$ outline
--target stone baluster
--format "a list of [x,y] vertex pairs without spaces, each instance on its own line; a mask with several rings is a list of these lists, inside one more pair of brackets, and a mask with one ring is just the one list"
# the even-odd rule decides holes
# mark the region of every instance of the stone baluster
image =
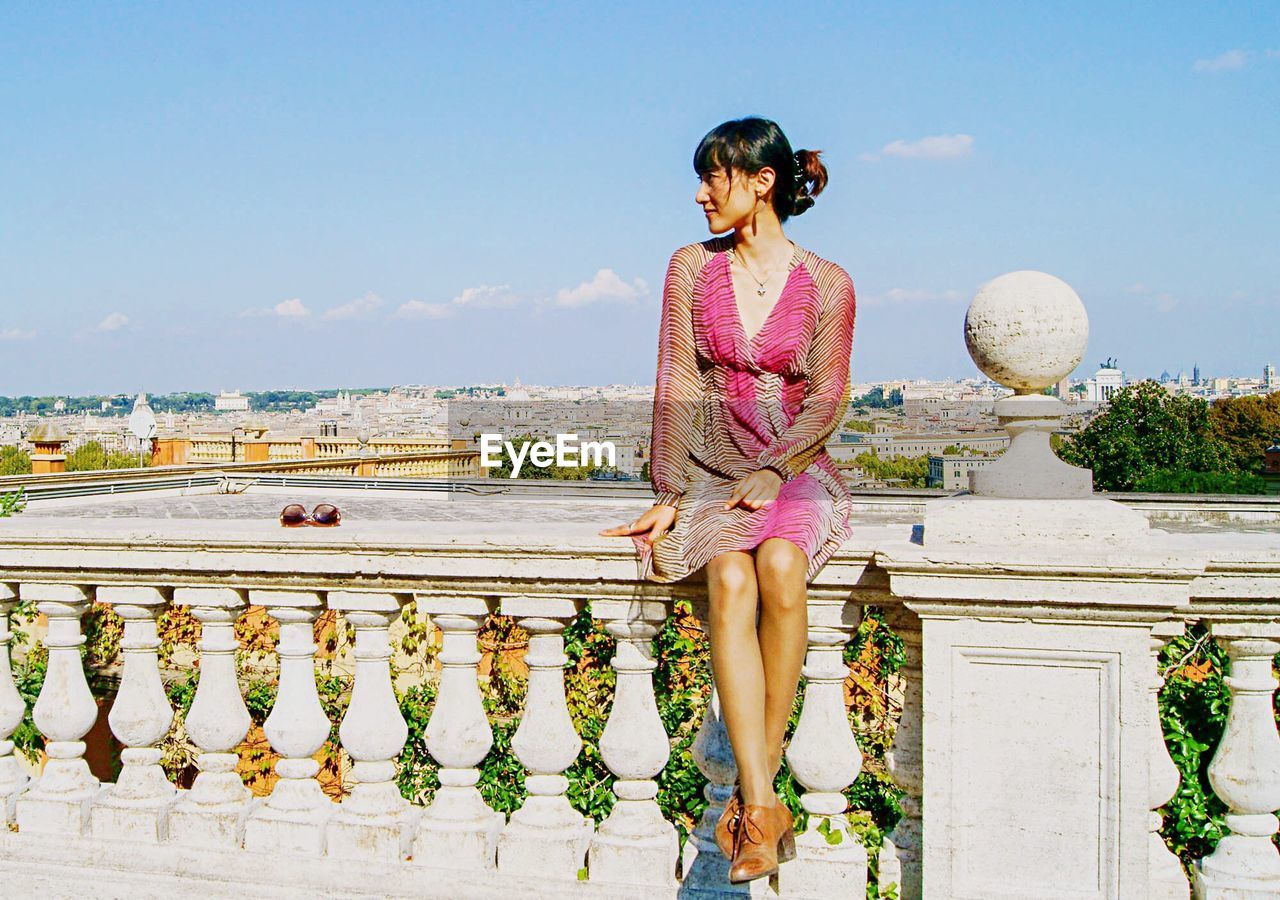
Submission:
[[1196,897],[1210,900],[1221,898],[1280,896],[1280,855],[1271,839],[1279,827],[1274,812],[1280,808],[1280,735],[1277,730],[1272,697],[1278,684],[1272,673],[1273,658],[1280,652],[1280,625],[1275,622],[1212,622],[1211,632],[1230,658],[1230,672],[1225,681],[1232,700],[1225,729],[1208,771],[1209,779],[1218,797],[1227,805],[1226,825],[1230,832],[1221,839],[1212,854],[1198,862],[1195,879]]
[[1153,626],[1150,644],[1151,657],[1149,710],[1151,735],[1149,779],[1151,809],[1149,827],[1150,880],[1149,893],[1150,900],[1187,900],[1190,894],[1190,886],[1179,860],[1169,849],[1160,833],[1164,821],[1158,810],[1174,797],[1180,781],[1180,773],[1170,754],[1165,741],[1159,713],[1159,693],[1165,682],[1159,673],[1158,661],[1159,653],[1168,640],[1182,633],[1186,627],[1181,620],[1170,620]]
[[587,863],[591,879],[666,887],[674,885],[679,842],[673,825],[666,821],[656,801],[658,789],[655,777],[662,771],[670,755],[669,739],[658,713],[653,681],[652,642],[669,610],[664,601],[594,600],[591,615],[607,622],[606,629],[618,639],[612,665],[617,674],[613,705],[600,740],[600,755],[616,778],[613,788],[617,801],[591,842]]
[[432,757],[440,764],[439,775],[440,784],[429,807],[423,813],[413,847],[413,862],[428,866],[472,870],[495,868],[497,841],[506,817],[488,806],[476,786],[480,776],[479,766],[491,748],[493,740],[477,678],[477,665],[481,658],[477,645],[478,633],[493,607],[494,599],[482,596],[421,596],[416,603],[443,632],[443,644],[439,655],[441,670],[435,703],[426,728],[425,740]]
[[250,603],[264,606],[280,624],[280,638],[277,648],[280,670],[276,700],[263,728],[273,750],[281,756],[274,767],[279,778],[266,802],[252,811],[246,822],[245,847],[250,850],[323,854],[325,847],[325,826],[337,807],[322,791],[316,778],[320,765],[313,757],[328,738],[331,726],[320,701],[315,678],[313,625],[322,605],[320,594],[308,591],[298,592],[250,590]]
[[528,795],[522,807],[514,812],[499,839],[496,864],[501,872],[577,879],[595,823],[572,809],[566,796],[568,780],[562,773],[578,757],[582,742],[572,723],[565,698],[563,630],[577,612],[578,602],[565,597],[514,596],[502,599],[502,613],[513,615],[530,635],[530,646],[525,659],[530,671],[524,716],[512,740],[512,749],[527,771],[525,783]]
[[391,680],[389,627],[409,598],[407,594],[360,592],[332,592],[327,596],[330,608],[340,610],[355,629],[355,679],[350,702],[339,729],[342,745],[354,762],[352,775],[357,783],[328,825],[327,852],[330,856],[381,859],[395,862],[407,856],[417,813],[401,795],[396,780],[396,759],[407,741],[408,729],[399,707]]
[[237,750],[246,736],[252,722],[237,682],[235,622],[247,604],[245,590],[220,587],[175,588],[174,603],[189,606],[195,618],[202,623],[197,691],[184,723],[189,737],[201,751],[195,763],[199,771],[191,789],[182,796],[169,815],[169,838],[172,842],[196,846],[239,847],[244,839],[245,820],[254,800],[237,771],[239,756]]
[[[714,830],[732,794],[737,777],[736,763],[723,720],[719,698],[713,682],[711,694],[691,750],[697,768],[709,780],[703,790],[708,803],[695,829],[686,840],[680,861],[682,893],[694,897],[719,895],[731,887],[727,881],[729,862],[721,853],[714,837]],[[694,601],[694,612],[701,623],[709,622],[708,601],[703,597]]]
[[90,823],[93,835],[155,843],[167,839],[167,814],[177,795],[160,764],[162,752],[157,745],[168,734],[174,715],[160,677],[157,653],[160,643],[157,631],[157,618],[168,603],[168,592],[159,588],[143,586],[102,586],[97,589],[97,601],[110,604],[125,622],[122,641],[123,669],[119,690],[108,717],[112,732],[126,748],[120,753],[123,766],[116,783],[106,788],[92,809]]
[[742,893],[749,893],[745,887],[729,885],[729,861],[721,854],[715,838],[715,828],[733,792],[733,786],[738,777],[738,768],[720,707],[720,696],[713,685],[697,736],[693,740],[693,761],[708,781],[701,794],[709,801],[696,827],[684,843],[684,850],[680,857],[680,896],[699,897],[717,897],[736,888]]
[[33,720],[46,739],[45,753],[49,757],[39,778],[16,801],[16,817],[20,830],[81,835],[87,828],[91,803],[101,789],[97,778],[91,773],[84,757],[86,746],[82,740],[96,721],[98,708],[89,687],[78,648],[84,643],[80,620],[94,598],[92,587],[64,584],[21,584],[21,598],[37,601],[39,611],[48,617],[48,631],[44,642],[49,654],[45,680],[33,709]]
[[22,721],[25,711],[25,706],[14,681],[10,657],[10,615],[17,603],[16,585],[0,583],[0,827],[13,820],[13,805],[18,793],[26,787],[29,778],[20,765],[14,751],[16,746],[10,738]]
[[898,607],[886,611],[886,621],[903,642],[904,658],[900,671],[904,684],[903,709],[886,760],[887,767],[897,786],[904,792],[900,802],[902,816],[892,831],[884,840],[879,853],[878,880],[882,897],[891,885],[897,885],[898,896],[904,900],[915,900],[922,896],[922,806],[923,784],[922,750],[923,730],[923,682],[922,625],[918,615],[909,609]]
[[867,888],[867,856],[865,848],[849,828],[846,799],[841,792],[857,779],[863,759],[850,725],[844,699],[844,683],[850,671],[843,659],[843,648],[857,629],[862,607],[840,601],[809,599],[808,649],[803,673],[807,679],[801,716],[785,754],[793,774],[805,790],[800,802],[808,814],[808,828],[796,840],[797,859],[779,869],[778,883],[781,896],[864,896]]

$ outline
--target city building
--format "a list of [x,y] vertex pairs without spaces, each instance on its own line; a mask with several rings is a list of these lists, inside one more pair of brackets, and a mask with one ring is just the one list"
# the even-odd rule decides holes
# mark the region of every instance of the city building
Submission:
[[1126,383],[1123,371],[1119,368],[1114,359],[1109,358],[1086,383],[1086,400],[1095,403],[1108,403],[1116,392],[1122,389]]
[[961,454],[949,453],[943,456],[929,456],[929,472],[926,484],[930,487],[939,487],[949,491],[960,491],[967,490],[969,486],[969,473],[990,463],[996,457],[986,456],[965,456]]
[[215,410],[222,412],[244,412],[249,410],[249,398],[241,394],[239,390],[228,392],[222,390],[215,400]]

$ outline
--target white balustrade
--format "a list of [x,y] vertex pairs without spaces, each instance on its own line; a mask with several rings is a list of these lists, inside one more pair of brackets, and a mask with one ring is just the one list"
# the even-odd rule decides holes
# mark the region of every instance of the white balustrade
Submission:
[[1227,805],[1226,823],[1229,833],[1222,837],[1211,855],[1199,861],[1195,882],[1196,897],[1206,900],[1280,896],[1280,857],[1272,840],[1279,826],[1275,813],[1280,807],[1280,743],[1273,703],[1277,682],[1272,672],[1273,659],[1280,650],[1280,622],[1212,622],[1210,631],[1229,656],[1231,670],[1224,680],[1232,698],[1226,726],[1207,773],[1216,795]]
[[396,779],[396,760],[408,737],[408,729],[395,696],[390,669],[389,627],[410,597],[404,594],[351,592],[331,592],[328,596],[330,608],[340,610],[355,629],[355,680],[350,702],[339,729],[342,746],[352,758],[355,786],[327,827],[327,851],[330,856],[399,860],[408,854],[417,813],[400,794]]
[[659,716],[653,682],[652,642],[667,614],[667,605],[656,601],[595,600],[592,605],[592,617],[606,621],[606,629],[618,640],[612,665],[617,674],[613,705],[600,740],[600,755],[616,778],[613,787],[616,798],[612,811],[601,824],[589,847],[588,868],[592,879],[669,887],[675,884],[678,841],[674,826],[665,819],[656,801],[658,787],[655,777],[662,771],[670,755],[669,739]]
[[1160,832],[1164,822],[1158,810],[1172,799],[1176,793],[1180,782],[1180,773],[1170,754],[1165,741],[1159,713],[1159,693],[1165,682],[1159,673],[1158,662],[1159,653],[1169,639],[1183,633],[1185,626],[1179,619],[1156,624],[1153,628],[1150,643],[1151,654],[1149,714],[1150,718],[1151,762],[1149,774],[1151,809],[1149,827],[1150,878],[1149,897],[1153,900],[1187,900],[1190,894],[1190,885],[1179,861],[1166,844]]
[[10,644],[12,637],[10,626],[10,616],[18,601],[16,585],[0,583],[0,827],[13,821],[13,805],[17,795],[27,785],[29,778],[20,765],[15,754],[15,745],[11,738],[23,719],[26,708],[14,680],[10,656]]
[[885,611],[886,621],[903,643],[903,660],[899,674],[904,684],[901,715],[890,747],[886,754],[886,765],[896,784],[903,792],[899,805],[903,814],[879,849],[877,882],[883,897],[893,885],[902,900],[922,897],[922,851],[923,831],[922,816],[923,776],[923,674],[922,627],[919,617],[910,610],[899,607]]
[[171,841],[199,846],[239,847],[244,839],[245,820],[251,808],[252,796],[237,772],[239,756],[236,751],[247,735],[251,720],[238,684],[235,654],[239,647],[235,634],[235,622],[248,603],[245,590],[215,587],[175,588],[175,602],[189,606],[202,627],[200,643],[199,678],[196,693],[184,723],[189,737],[201,751],[196,761],[198,773],[191,789],[179,800],[169,815],[169,833]]
[[121,751],[122,769],[115,784],[107,787],[93,805],[89,822],[94,836],[157,843],[167,837],[167,814],[177,795],[160,764],[162,753],[158,745],[170,730],[174,716],[160,676],[157,653],[160,643],[157,631],[157,618],[169,603],[168,591],[148,586],[105,586],[97,589],[97,601],[111,605],[124,622],[122,642],[123,675],[108,718],[113,733],[126,748]]
[[86,746],[82,739],[95,723],[98,711],[81,662],[80,648],[84,642],[80,621],[93,599],[93,589],[71,584],[22,583],[20,590],[21,599],[36,601],[38,610],[48,618],[48,631],[44,641],[49,653],[45,680],[33,709],[33,721],[46,739],[45,753],[49,757],[39,778],[16,801],[16,821],[22,831],[80,835],[87,829],[91,802],[101,788],[84,757]]
[[780,869],[778,877],[780,895],[800,897],[864,896],[867,888],[867,851],[848,826],[847,801],[842,793],[858,777],[863,760],[850,725],[844,697],[844,683],[850,671],[843,659],[844,647],[859,626],[861,607],[837,601],[809,599],[808,648],[803,673],[807,681],[801,715],[785,755],[796,780],[806,789],[800,800],[808,815],[808,828],[796,838],[796,860]]
[[[52,897],[101,889],[182,896],[204,891],[240,894],[633,898],[858,895],[868,868],[860,841],[847,831],[844,795],[860,764],[844,701],[844,651],[863,603],[879,605],[906,649],[900,684],[904,710],[885,763],[904,793],[902,817],[879,851],[879,883],[904,900],[938,894],[1056,898],[1068,889],[1083,896],[1182,897],[1188,884],[1159,836],[1157,809],[1176,791],[1177,775],[1159,736],[1154,653],[1182,619],[1208,621],[1231,659],[1229,720],[1209,774],[1228,810],[1228,834],[1194,872],[1195,893],[1204,898],[1279,896],[1274,811],[1280,803],[1280,738],[1274,724],[1272,656],[1279,649],[1280,543],[1233,534],[1211,573],[1194,538],[1142,536],[1137,550],[1067,533],[1070,559],[1059,543],[993,548],[947,504],[931,509],[924,545],[901,532],[860,532],[861,551],[842,551],[812,586],[804,706],[786,755],[810,817],[796,860],[783,864],[776,879],[731,887],[712,833],[736,776],[714,691],[692,750],[709,802],[676,867],[675,828],[659,811],[656,786],[671,749],[657,707],[652,644],[675,595],[706,603],[697,584],[637,588],[627,552],[519,546],[413,537],[362,523],[340,549],[324,534],[230,533],[173,521],[116,540],[105,530],[61,541],[39,532],[45,519],[0,522],[0,794],[13,822],[0,832],[0,882]],[[566,773],[583,747],[566,705],[564,630],[590,594],[594,616],[616,637],[616,688],[599,749],[616,802],[598,828],[570,805]],[[529,632],[529,691],[512,749],[527,773],[528,798],[507,823],[480,795],[480,770],[494,744],[477,673],[479,631],[499,608]],[[392,637],[402,602],[412,595],[443,633],[437,691],[424,736],[441,781],[428,809],[399,796],[396,761],[408,733],[391,681]],[[249,601],[263,604],[280,625],[278,697],[266,725],[280,776],[267,798],[253,799],[236,770],[250,721],[238,679],[235,623]],[[191,790],[175,790],[162,775],[158,750],[172,719],[157,663],[156,617],[170,602],[188,606],[201,625],[196,693],[184,727],[199,751]],[[126,748],[116,783],[98,785],[83,742],[98,714],[81,661],[81,617],[94,598],[111,604],[125,621],[120,688],[107,721]],[[313,624],[323,608],[336,609],[355,628],[353,685],[340,733],[354,786],[343,804],[332,803],[320,788],[316,753],[331,733],[317,689]],[[24,712],[9,654],[40,653],[39,645],[12,646],[8,619],[21,595],[45,615],[29,630],[49,648],[48,667],[33,718],[47,740],[48,759],[38,779],[27,782],[11,740]],[[983,527],[1008,530],[995,511],[1028,523],[1060,502],[1004,498]],[[156,587],[159,571],[176,586]]]
[[245,847],[251,850],[321,854],[325,851],[325,827],[337,807],[322,791],[316,777],[321,765],[313,758],[328,738],[331,727],[320,700],[315,679],[313,625],[321,610],[322,598],[317,592],[250,591],[250,603],[266,607],[269,615],[280,623],[280,638],[277,648],[280,666],[278,690],[273,707],[263,726],[272,749],[281,756],[274,767],[279,778],[266,802],[251,812],[246,823]]
[[502,598],[501,612],[516,617],[519,625],[531,635],[525,661],[530,669],[524,715],[510,744],[527,773],[525,783],[528,795],[522,806],[514,812],[500,836],[497,853],[497,868],[504,873],[548,876],[576,881],[594,830],[594,822],[574,810],[567,799],[568,779],[562,774],[580,754],[582,742],[571,721],[564,692],[564,627],[577,614],[578,602],[570,598],[519,596]]
[[435,702],[424,734],[431,756],[439,763],[439,788],[420,819],[413,847],[413,861],[418,864],[476,871],[492,870],[496,864],[497,841],[507,818],[487,805],[476,785],[480,777],[479,765],[491,749],[493,737],[477,679],[477,665],[481,658],[478,648],[478,632],[493,609],[494,599],[483,596],[419,596],[418,609],[430,615],[434,624],[442,630],[441,669]]

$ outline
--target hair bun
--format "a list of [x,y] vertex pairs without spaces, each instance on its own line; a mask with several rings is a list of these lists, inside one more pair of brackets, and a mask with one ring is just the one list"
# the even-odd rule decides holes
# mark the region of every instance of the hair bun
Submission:
[[796,165],[795,179],[796,185],[793,215],[798,215],[812,207],[815,203],[814,197],[822,192],[828,181],[827,169],[820,159],[821,150],[800,149],[793,154]]

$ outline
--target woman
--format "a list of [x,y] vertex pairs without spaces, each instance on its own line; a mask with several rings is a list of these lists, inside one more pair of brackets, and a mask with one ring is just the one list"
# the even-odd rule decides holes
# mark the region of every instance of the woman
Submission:
[[781,224],[811,207],[828,180],[818,151],[794,151],[774,121],[752,117],[723,123],[706,135],[693,155],[700,183],[695,200],[704,209],[710,232],[724,235],[677,249],[665,275],[649,468],[657,502],[634,523],[604,530],[600,534],[633,537],[643,579],[672,582],[706,566],[713,675],[740,779],[715,832],[718,845],[731,860],[730,881],[741,882],[775,873],[779,862],[795,856],[791,815],[772,790],[807,644],[807,583],[850,534],[851,496],[824,445],[847,409],[855,301],[852,281],[843,269],[788,240]]

